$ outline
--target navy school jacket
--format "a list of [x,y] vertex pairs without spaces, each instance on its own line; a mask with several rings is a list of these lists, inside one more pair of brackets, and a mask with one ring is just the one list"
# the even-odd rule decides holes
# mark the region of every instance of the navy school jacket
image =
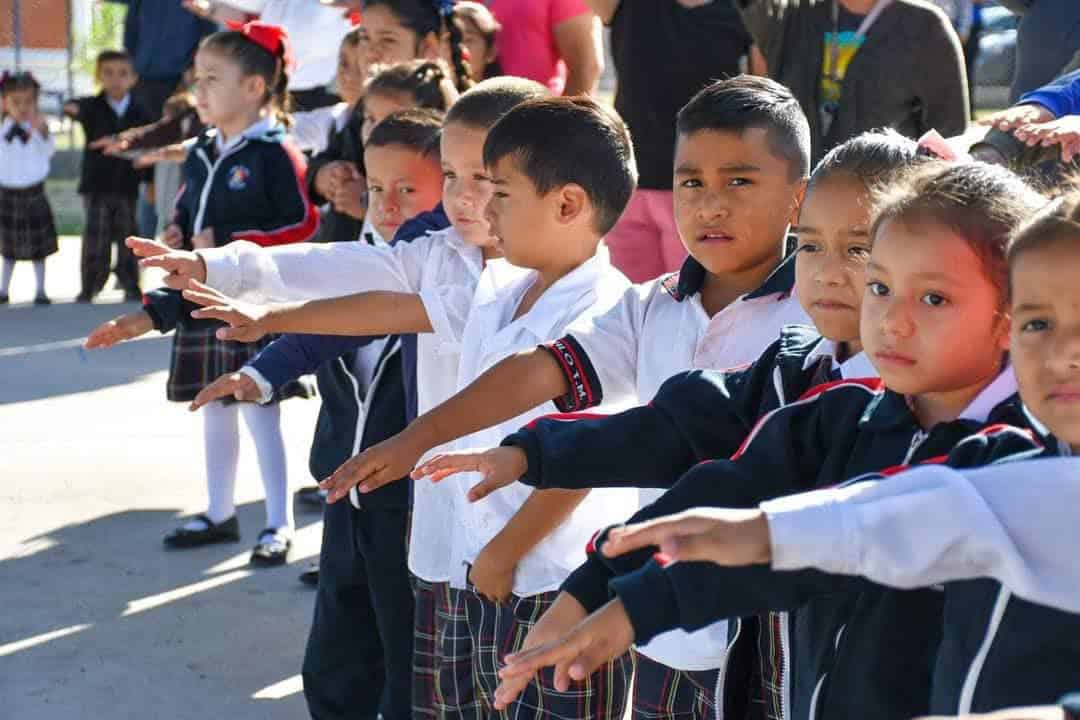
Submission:
[[[997,580],[983,578],[945,583],[944,635],[934,670],[931,709],[934,714],[981,713],[1011,707],[1051,704],[1064,694],[1080,686],[1080,615],[1034,603],[1014,595]],[[1067,448],[1051,436],[1044,435],[1027,445],[1019,438],[1001,434],[964,443],[958,450],[968,455],[963,461],[982,465],[1023,460],[1038,456],[1054,456],[1067,453]],[[1037,471],[1037,464],[1030,464],[1031,471]]]
[[[308,240],[317,231],[319,220],[318,211],[308,198],[304,182],[305,164],[302,154],[288,143],[283,129],[264,121],[249,129],[239,141],[219,155],[216,144],[216,130],[211,128],[203,132],[189,152],[182,169],[182,186],[177,198],[173,221],[181,230],[186,248],[191,250],[191,237],[206,228],[212,228],[216,245],[221,246],[236,240],[247,240],[263,246],[281,245]],[[199,307],[184,300],[178,292],[161,287],[144,295],[144,308],[153,319],[155,329],[166,333],[180,324],[193,328],[220,325],[217,321],[191,319],[190,312]]]
[[[373,381],[368,387],[354,372],[354,351],[376,338],[303,334],[286,334],[275,340],[249,363],[276,389],[306,373],[315,372],[322,401],[309,457],[309,470],[316,479],[324,479],[355,453],[399,433],[417,414],[416,385],[416,335],[391,336],[379,359]],[[395,236],[395,242],[409,242],[431,231],[443,229],[450,224],[441,205],[404,223]],[[363,497],[365,505],[384,507],[404,507],[408,505],[410,484],[398,482],[389,484]]]
[[614,415],[564,414],[542,417],[504,439],[502,445],[522,448],[528,458],[528,471],[519,481],[539,489],[551,488],[576,489],[600,487],[670,487],[679,476],[698,462],[734,454],[759,417],[799,397],[810,388],[833,378],[834,364],[828,355],[806,368],[806,359],[823,341],[815,328],[791,324],[783,328],[779,338],[749,367],[732,371],[694,370],[678,373],[664,383],[650,403]]
[[[782,687],[783,718],[908,718],[928,711],[932,665],[941,634],[942,593],[932,590],[896,591],[853,578],[840,578],[811,571],[772,573],[765,567],[721,568],[722,582],[702,586],[700,563],[677,564],[665,569],[650,560],[650,551],[611,560],[593,552],[589,561],[603,563],[612,577],[608,588],[624,602],[640,643],[667,628],[697,629],[719,619],[748,617],[767,611],[783,611],[789,614],[770,617],[764,627],[786,662],[778,665],[779,676],[764,679]],[[964,420],[939,424],[924,434],[902,396],[886,391],[875,381],[844,381],[819,388],[760,422],[733,460],[698,464],[658,501],[634,515],[634,522],[699,506],[752,507],[766,499],[829,485],[887,467],[938,460],[982,424]],[[733,622],[733,639],[724,678],[746,676],[738,662],[758,639]],[[725,717],[738,717],[743,712],[737,687],[725,686],[723,694]],[[993,409],[992,418],[1017,419],[1021,413],[1012,398]],[[601,547],[606,531],[596,541]],[[564,589],[573,593],[569,579]]]

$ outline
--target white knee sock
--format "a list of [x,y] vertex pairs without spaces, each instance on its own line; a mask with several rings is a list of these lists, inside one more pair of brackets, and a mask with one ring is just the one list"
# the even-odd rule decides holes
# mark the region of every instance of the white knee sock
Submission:
[[34,260],[32,264],[33,264],[36,286],[36,296],[40,297],[45,295],[45,262],[42,258],[41,260]]
[[241,405],[241,412],[252,436],[264,486],[267,523],[267,528],[284,530],[291,532],[294,526],[292,501],[289,494],[285,448],[280,426],[280,407],[276,404],[267,406],[245,403]]
[[12,278],[15,261],[6,257],[2,259],[2,266],[0,266],[0,294],[8,294]]
[[237,404],[227,405],[220,402],[212,402],[203,407],[205,459],[205,466],[209,500],[207,514],[214,523],[219,523],[235,515],[234,497],[239,448],[238,409]]

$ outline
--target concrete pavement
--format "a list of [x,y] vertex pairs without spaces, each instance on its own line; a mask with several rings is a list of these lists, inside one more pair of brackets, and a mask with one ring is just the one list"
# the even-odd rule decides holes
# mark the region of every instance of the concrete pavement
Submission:
[[[298,532],[290,567],[255,571],[247,563],[248,552],[264,522],[261,485],[247,436],[243,438],[237,495],[243,542],[183,552],[163,552],[161,537],[182,516],[205,510],[200,417],[164,399],[164,384],[171,340],[156,335],[93,354],[80,350],[80,341],[94,325],[137,306],[120,304],[118,292],[108,293],[93,306],[69,303],[78,290],[78,238],[65,238],[48,265],[48,290],[57,304],[43,308],[26,305],[33,293],[30,266],[17,266],[11,306],[0,307],[0,720],[135,718],[306,718],[298,675],[314,594],[297,582],[298,572],[317,551],[321,533],[320,516],[297,509]],[[293,487],[309,483],[306,461],[318,401],[290,401],[282,407]]]

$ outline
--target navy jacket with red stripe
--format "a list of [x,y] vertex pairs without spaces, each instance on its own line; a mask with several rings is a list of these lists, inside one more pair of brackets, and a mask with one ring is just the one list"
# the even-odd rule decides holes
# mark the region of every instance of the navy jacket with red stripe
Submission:
[[[638,643],[675,626],[692,631],[720,619],[747,617],[767,611],[788,612],[785,647],[790,675],[785,680],[788,718],[908,718],[928,712],[932,670],[942,631],[943,593],[932,589],[901,591],[876,585],[860,578],[830,575],[816,571],[774,572],[765,566],[722,568],[702,563],[681,563],[665,567],[647,550],[612,560],[593,554],[614,575],[608,589],[621,599],[635,627]],[[900,465],[942,461],[951,451],[956,465],[982,461],[981,457],[967,458],[955,447],[982,426],[966,419],[939,424],[924,434],[903,397],[881,388],[879,381],[833,383],[776,412],[759,424],[733,459],[702,463],[686,474],[666,495],[631,519],[636,522],[700,506],[755,507],[764,500],[831,485]],[[994,409],[989,421],[1022,424],[1026,421],[1014,396]],[[737,646],[758,640],[736,632],[732,657],[742,656]],[[602,547],[606,531],[595,544]]]

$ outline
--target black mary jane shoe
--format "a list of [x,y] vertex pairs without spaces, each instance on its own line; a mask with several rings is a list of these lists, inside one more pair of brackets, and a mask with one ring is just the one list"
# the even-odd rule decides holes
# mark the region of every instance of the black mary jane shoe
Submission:
[[46,295],[36,295],[33,301],[33,304],[39,306],[51,305],[52,303],[51,299]]
[[250,561],[252,565],[264,567],[280,566],[286,563],[288,553],[291,548],[291,539],[279,535],[277,530],[267,528],[260,533],[258,542],[252,551]]
[[198,515],[193,519],[201,521],[207,526],[203,529],[189,529],[182,526],[175,529],[164,537],[164,544],[170,548],[190,548],[219,543],[240,541],[239,523],[235,515],[219,523],[213,523],[207,515]]

